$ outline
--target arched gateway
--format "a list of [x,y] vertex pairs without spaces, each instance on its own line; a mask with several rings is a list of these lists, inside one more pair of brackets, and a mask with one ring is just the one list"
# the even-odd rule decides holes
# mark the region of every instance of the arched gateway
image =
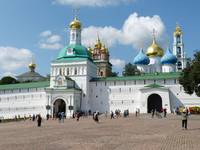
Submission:
[[162,108],[162,99],[160,95],[156,94],[152,94],[148,97],[147,102],[147,112],[150,113],[153,109],[160,112]]
[[54,117],[57,117],[58,115],[58,113],[63,112],[66,114],[66,105],[65,101],[61,99],[58,99],[54,102],[53,107],[53,113]]

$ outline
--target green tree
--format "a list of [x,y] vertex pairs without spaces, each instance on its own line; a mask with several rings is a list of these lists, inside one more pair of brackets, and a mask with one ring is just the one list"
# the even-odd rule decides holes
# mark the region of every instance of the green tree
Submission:
[[119,73],[117,72],[111,72],[110,77],[117,77]]
[[135,65],[134,65],[130,63],[129,63],[125,65],[124,70],[122,74],[124,75],[122,76],[130,76],[139,75],[140,73],[140,72]]
[[200,98],[200,51],[197,51],[194,55],[194,59],[192,61],[191,65],[187,66],[188,67],[184,69],[182,73],[180,78],[179,79],[180,84],[184,87],[184,91],[189,94],[193,94],[195,92],[197,96],[199,96]]
[[10,76],[6,76],[2,78],[0,82],[0,84],[14,84],[19,82],[14,78]]

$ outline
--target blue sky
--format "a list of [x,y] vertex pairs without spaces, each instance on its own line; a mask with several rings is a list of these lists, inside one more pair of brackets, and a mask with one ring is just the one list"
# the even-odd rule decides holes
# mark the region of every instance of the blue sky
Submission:
[[[50,73],[50,62],[56,58],[61,47],[68,44],[68,34],[69,30],[68,26],[73,17],[73,8],[77,7],[80,8],[78,16],[83,25],[83,43],[87,45],[92,45],[96,39],[98,32],[100,37],[109,48],[111,58],[114,65],[114,71],[121,72],[124,63],[132,62],[134,57],[140,48],[146,49],[151,42],[152,37],[151,32],[155,27],[157,34],[157,42],[165,49],[168,44],[172,49],[173,33],[177,21],[182,28],[184,35],[185,53],[192,58],[194,50],[199,49],[200,21],[200,10],[199,8],[200,4],[199,0],[141,0],[70,0],[0,0],[0,76],[11,74],[17,75],[22,73],[28,71],[27,65],[31,60],[31,56],[34,55],[34,58],[37,65],[37,71],[43,75]],[[79,6],[73,6],[79,3]],[[131,27],[130,33],[129,35],[129,30]],[[170,43],[166,44],[168,40]],[[44,33],[49,33],[45,35]]]

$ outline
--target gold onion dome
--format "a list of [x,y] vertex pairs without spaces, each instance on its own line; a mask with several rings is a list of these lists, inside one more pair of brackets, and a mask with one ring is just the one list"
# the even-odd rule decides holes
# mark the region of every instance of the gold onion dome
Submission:
[[179,25],[176,25],[176,28],[174,32],[174,36],[182,35],[182,31]]
[[36,64],[32,63],[31,62],[28,66],[31,71],[34,71],[36,67]]
[[73,29],[81,29],[81,23],[77,18],[76,16],[74,19],[70,24],[70,28]]
[[162,48],[156,43],[155,38],[153,38],[153,42],[152,43],[148,48],[146,54],[147,56],[152,57],[158,57],[156,56],[162,57],[164,53]]
[[101,49],[102,53],[107,53],[108,50],[107,49],[104,44]]
[[95,45],[95,48],[101,49],[102,45],[101,40],[100,42],[99,36]]

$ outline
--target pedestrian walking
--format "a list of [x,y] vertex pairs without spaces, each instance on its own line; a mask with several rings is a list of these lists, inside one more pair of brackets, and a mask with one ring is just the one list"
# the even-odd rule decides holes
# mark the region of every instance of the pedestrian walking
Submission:
[[41,127],[42,118],[40,114],[37,116],[37,123],[38,127]]
[[165,107],[163,111],[164,113],[164,118],[166,118],[167,113],[167,109]]
[[114,114],[112,110],[111,113],[111,119],[114,119]]

